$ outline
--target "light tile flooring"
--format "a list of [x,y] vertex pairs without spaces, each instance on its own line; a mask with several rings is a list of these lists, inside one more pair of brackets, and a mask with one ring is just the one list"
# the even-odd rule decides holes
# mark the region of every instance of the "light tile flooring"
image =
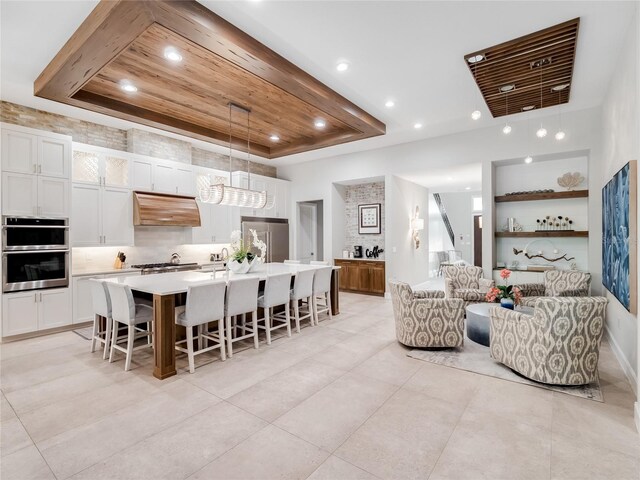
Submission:
[[607,343],[603,343],[600,369],[606,404],[599,403],[427,363],[408,358],[404,347],[395,342],[391,303],[384,299],[342,294],[340,315],[316,328],[304,328],[301,334],[275,340],[271,346],[244,350],[225,363],[199,358],[195,375],[186,372],[186,358],[179,358],[180,374],[162,382],[151,377],[151,354],[137,352],[132,371],[124,373],[122,359],[112,364],[102,361],[100,353],[89,354],[89,342],[70,332],[2,345],[1,479],[217,479],[372,479],[377,478],[420,479],[639,479],[640,439],[633,425],[633,395]]

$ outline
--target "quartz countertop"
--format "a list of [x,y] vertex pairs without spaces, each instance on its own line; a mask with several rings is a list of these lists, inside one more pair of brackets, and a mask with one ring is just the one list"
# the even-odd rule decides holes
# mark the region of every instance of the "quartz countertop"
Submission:
[[97,275],[120,274],[131,273],[133,274],[138,273],[142,270],[138,268],[132,268],[116,269],[112,267],[88,266],[83,266],[85,267],[72,268],[71,276],[86,276]]

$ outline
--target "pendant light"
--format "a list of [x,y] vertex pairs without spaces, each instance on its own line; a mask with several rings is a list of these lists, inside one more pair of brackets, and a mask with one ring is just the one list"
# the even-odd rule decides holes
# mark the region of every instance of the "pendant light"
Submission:
[[[541,59],[540,64],[540,109],[544,108],[543,107],[543,96],[542,75],[543,62]],[[537,131],[536,134],[538,138],[542,138],[546,137],[547,134],[547,130],[543,127],[542,120],[541,121],[540,127]]]
[[559,129],[557,133],[555,135],[555,139],[559,141],[563,140],[565,137],[565,133],[562,128],[562,124],[561,111],[562,107],[561,102],[561,95],[562,89],[558,90],[559,98],[558,102],[559,108]]
[[[512,130],[512,128],[505,119],[505,125],[502,130],[502,132],[506,135],[510,134]],[[508,91],[505,93],[506,107],[506,111],[505,116],[508,116],[508,96],[509,92]]]
[[[529,110],[527,116],[527,130],[526,134],[527,142],[527,151],[530,152],[530,141],[529,137],[530,129],[530,118],[531,114]],[[529,153],[524,159],[524,163],[529,164],[533,162],[533,158]]]
[[[475,55],[477,56],[471,58],[473,58],[474,68],[474,80],[477,85],[477,63],[483,59],[483,57],[479,55]],[[475,121],[475,120],[479,120],[481,118],[482,114],[479,109],[475,109],[471,114],[471,118]]]
[[201,201],[213,204],[251,208],[264,208],[267,204],[267,195],[266,191],[259,191],[232,186],[232,124],[231,120],[232,108],[245,112],[247,116],[247,186],[251,186],[250,179],[250,111],[245,108],[229,102],[229,159],[230,185],[227,186],[222,183],[211,185],[207,188],[201,188],[199,192],[199,197]]

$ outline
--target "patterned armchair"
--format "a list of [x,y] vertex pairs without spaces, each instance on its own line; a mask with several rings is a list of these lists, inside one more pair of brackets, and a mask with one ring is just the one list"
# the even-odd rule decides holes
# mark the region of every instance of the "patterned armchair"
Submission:
[[599,349],[602,336],[607,300],[603,297],[538,298],[532,316],[499,307],[492,309],[490,323],[490,353],[491,357],[518,372],[526,377],[539,382],[556,385],[581,385],[591,383],[598,378]]
[[474,266],[445,266],[443,270],[445,278],[445,294],[446,298],[461,298],[464,302],[464,307],[474,303],[486,302],[485,295],[495,285],[495,281],[482,278],[483,271],[482,268]]
[[445,299],[443,291],[419,291],[413,292],[410,286],[403,282],[389,280],[396,328],[396,335],[399,342],[410,347],[457,347],[463,345],[464,333],[464,302],[459,299]]
[[535,307],[537,300],[542,297],[584,297],[589,295],[591,275],[587,272],[560,270],[549,270],[544,273],[544,284],[533,283],[518,285],[523,294],[522,305]]

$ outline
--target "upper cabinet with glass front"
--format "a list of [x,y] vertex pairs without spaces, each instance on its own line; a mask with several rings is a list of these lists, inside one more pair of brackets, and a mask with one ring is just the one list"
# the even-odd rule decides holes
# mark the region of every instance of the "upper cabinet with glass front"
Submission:
[[72,181],[75,183],[82,183],[124,188],[129,188],[131,175],[130,168],[130,163],[125,152],[120,153],[116,151],[83,144],[74,143],[72,165]]

